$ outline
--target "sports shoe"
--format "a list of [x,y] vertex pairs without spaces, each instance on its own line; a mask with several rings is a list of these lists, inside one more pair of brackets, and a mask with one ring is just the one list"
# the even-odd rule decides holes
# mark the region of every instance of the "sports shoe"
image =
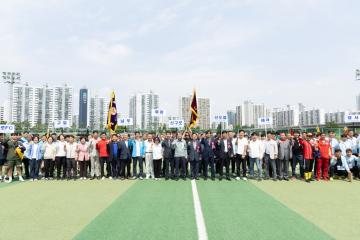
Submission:
[[334,181],[334,178],[332,177],[330,177],[330,181]]
[[112,180],[113,179],[110,175],[109,179]]
[[104,175],[101,179],[101,180],[105,180],[105,179]]
[[11,177],[7,180],[5,180],[5,183],[11,183],[12,182],[12,178]]
[[242,180],[247,181],[247,178],[245,177],[243,177]]
[[143,177],[141,176],[138,178],[141,180],[143,180]]
[[22,176],[19,176],[19,180],[20,182],[24,182],[24,180]]
[[238,177],[234,178],[238,181],[240,180],[240,177]]
[[32,182],[35,180],[33,179],[28,180],[31,182]]

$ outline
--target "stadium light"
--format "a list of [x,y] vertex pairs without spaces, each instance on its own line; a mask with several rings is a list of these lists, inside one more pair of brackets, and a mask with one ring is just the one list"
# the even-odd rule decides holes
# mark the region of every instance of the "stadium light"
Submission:
[[13,100],[13,91],[12,91],[14,83],[15,84],[20,84],[21,80],[21,74],[18,72],[2,72],[2,76],[3,82],[9,86],[9,107],[8,112],[9,110],[8,119],[11,124],[12,120],[12,116]]

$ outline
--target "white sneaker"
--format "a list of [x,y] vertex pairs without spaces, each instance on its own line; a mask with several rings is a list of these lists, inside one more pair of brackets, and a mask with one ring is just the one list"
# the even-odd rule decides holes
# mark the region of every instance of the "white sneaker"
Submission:
[[84,177],[83,180],[86,180],[88,178]]
[[240,177],[238,177],[234,178],[238,181],[240,180]]
[[105,180],[105,177],[100,178],[103,180]]
[[111,180],[114,178],[110,177],[108,178]]
[[150,179],[150,176],[148,174],[146,177],[146,180]]
[[245,177],[241,178],[245,181],[247,181],[247,178]]
[[33,179],[28,180],[31,182],[32,182],[35,180]]
[[12,178],[7,179],[9,180],[5,180],[5,183],[11,183],[12,182]]
[[19,180],[20,182],[24,182],[24,180],[22,176],[19,176]]
[[37,177],[35,180],[34,178],[34,181],[38,181]]
[[143,179],[142,175],[141,177],[139,177],[140,180],[144,180]]

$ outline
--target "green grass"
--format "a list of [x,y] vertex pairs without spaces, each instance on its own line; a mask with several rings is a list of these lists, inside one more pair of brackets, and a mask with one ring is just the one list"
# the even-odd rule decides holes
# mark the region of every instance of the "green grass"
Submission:
[[0,188],[0,203],[1,207],[0,216],[2,220],[0,226],[0,239],[71,239],[93,219],[98,213],[103,211],[112,201],[131,186],[132,182],[125,182],[101,181],[84,182],[76,181],[64,182],[50,181],[48,182],[41,181],[37,182],[13,183],[9,185],[5,184],[0,185],[9,186]]
[[[25,183],[0,184],[0,218],[3,219],[0,225],[0,239],[113,239],[197,239],[197,231],[194,213],[193,199],[190,181],[114,181],[96,181],[57,181]],[[254,181],[208,182],[196,181],[209,239],[274,239],[278,240],[287,239],[317,239],[357,239],[360,233],[357,205],[360,201],[360,181],[352,184],[342,181],[313,183],[309,184],[300,181],[280,182],[266,181],[258,182]]]
[[260,182],[252,182],[258,188],[270,195],[317,226],[332,236],[336,239],[341,239],[345,240],[354,239],[358,239],[360,235],[360,230],[359,225],[360,221],[360,217],[358,209],[358,203],[360,203],[360,181],[355,181],[351,183],[341,180],[330,182],[313,182],[310,184],[298,181],[280,182],[275,183],[266,181]]
[[114,201],[112,205],[91,222],[75,239],[129,239],[133,240],[140,239],[174,239],[185,240],[197,239],[197,232],[193,207],[191,186],[189,181],[185,182],[156,182],[151,180],[149,181],[139,181],[123,195]]
[[222,182],[206,183],[201,181],[197,183],[209,239],[257,239],[278,240],[287,239],[298,240],[314,239],[318,240],[325,239],[332,239],[331,237],[311,223],[267,194],[260,190],[249,182]]

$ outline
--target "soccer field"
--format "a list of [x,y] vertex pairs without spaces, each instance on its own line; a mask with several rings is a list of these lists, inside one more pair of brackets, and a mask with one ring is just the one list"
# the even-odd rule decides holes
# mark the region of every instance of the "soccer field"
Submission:
[[0,198],[1,210],[0,239],[172,239],[300,239],[358,239],[360,232],[360,218],[358,204],[360,200],[360,182],[349,183],[344,181],[306,183],[299,181],[282,182],[264,181],[260,182],[252,181],[221,181],[196,181],[196,187],[199,199],[201,217],[197,216],[194,206],[194,191],[191,181],[120,181],[107,180],[103,181],[77,181],[65,182],[59,181],[0,184]]

